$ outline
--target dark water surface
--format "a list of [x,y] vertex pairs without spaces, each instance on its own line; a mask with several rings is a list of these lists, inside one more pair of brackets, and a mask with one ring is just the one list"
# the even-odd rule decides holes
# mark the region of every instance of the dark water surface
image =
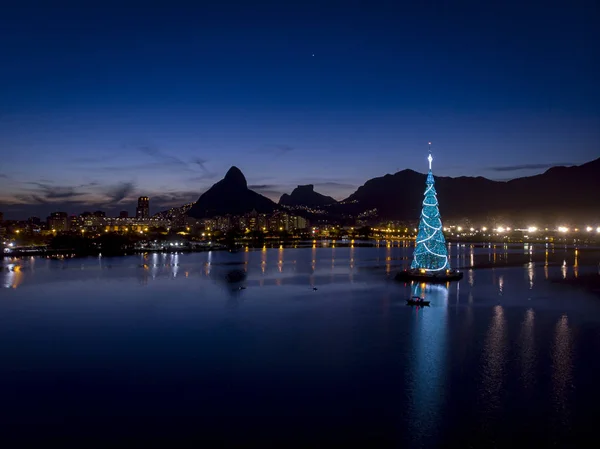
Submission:
[[[389,279],[394,272],[408,265],[411,247],[272,249],[235,253],[155,254],[117,258],[93,258],[59,261],[36,258],[2,261],[0,288],[0,448],[52,444],[82,447],[182,447],[208,441],[226,446],[307,445],[359,444],[374,447],[503,447],[535,443],[536,447],[596,447],[599,440],[596,415],[600,399],[600,299],[583,291],[549,282],[554,277],[568,277],[598,270],[599,253],[593,249],[476,247],[452,246],[453,265],[487,267],[466,271],[463,281],[446,286],[401,285]],[[422,309],[405,306],[405,299],[415,293],[431,301],[431,307]]]

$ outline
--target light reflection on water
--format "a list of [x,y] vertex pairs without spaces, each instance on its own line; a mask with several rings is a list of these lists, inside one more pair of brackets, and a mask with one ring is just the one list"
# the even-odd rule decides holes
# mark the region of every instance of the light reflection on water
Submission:
[[504,314],[504,308],[500,305],[496,305],[493,309],[493,314],[485,340],[483,356],[481,394],[481,403],[485,405],[485,410],[493,414],[498,412],[502,402],[502,398],[507,345],[507,331],[506,320]]
[[[593,368],[600,350],[599,304],[592,296],[554,285],[546,279],[563,276],[562,260],[572,260],[580,271],[598,272],[597,263],[592,266],[581,263],[584,253],[558,255],[547,263],[545,251],[538,251],[540,259],[520,261],[513,251],[518,266],[501,266],[507,258],[499,248],[452,245],[453,261],[496,260],[497,267],[468,269],[463,281],[442,286],[390,282],[389,275],[409,265],[411,247],[384,245],[375,248],[329,246],[302,249],[282,248],[189,254],[149,254],[120,258],[98,258],[63,260],[29,259],[5,261],[1,272],[0,311],[0,380],[8,393],[4,400],[7,407],[17,407],[31,388],[30,382],[43,382],[44,374],[57,389],[44,392],[66,417],[72,412],[61,400],[75,394],[60,388],[69,372],[79,373],[89,384],[78,379],[69,386],[82,395],[94,395],[71,385],[109,388],[80,364],[82,359],[94,367],[139,378],[149,377],[150,386],[174,379],[186,394],[185,400],[164,396],[147,410],[131,398],[131,415],[162,412],[193,404],[195,414],[209,409],[213,415],[227,417],[246,403],[245,423],[258,429],[262,425],[259,417],[267,417],[275,428],[289,427],[295,436],[317,421],[359,437],[363,429],[384,434],[392,429],[408,435],[415,447],[453,446],[437,440],[442,434],[462,433],[459,440],[468,440],[471,434],[502,439],[505,429],[521,421],[553,443],[557,434],[584,428],[594,415],[589,411],[598,388],[581,383],[581,373]],[[405,299],[416,294],[432,302],[429,308],[406,307]],[[590,320],[595,324],[585,340],[575,331]],[[35,395],[22,406],[28,414],[41,399]],[[110,403],[117,409],[130,384]],[[60,345],[48,343],[48,334],[62,338]],[[526,415],[531,411],[544,410],[537,418]],[[139,352],[151,354],[143,362]],[[48,376],[48,359],[53,367]]]
[[413,345],[411,357],[414,365],[410,370],[412,376],[410,383],[412,392],[411,399],[410,429],[414,441],[421,443],[433,434],[439,424],[440,416],[440,406],[443,401],[446,358],[446,347],[448,289],[444,286],[419,284],[413,292],[414,296],[419,296],[435,305],[433,309],[428,309],[416,307],[413,312],[414,316],[412,332]]
[[[297,273],[296,264],[304,265],[306,256],[297,257],[297,250],[306,253],[306,249],[285,248],[281,246],[278,250],[266,249],[255,251],[249,249],[240,254],[227,256],[220,252],[212,252],[193,254],[159,254],[155,253],[138,256],[141,262],[137,267],[148,270],[148,276],[145,281],[167,275],[174,278],[178,276],[182,264],[202,262],[204,275],[209,278],[212,264],[236,258],[246,264],[245,270],[251,273],[258,257],[261,261],[260,269],[265,278],[274,276],[273,267],[282,277],[293,276]],[[375,248],[335,247],[331,245],[317,248],[314,244],[312,248],[311,266],[314,273],[322,273],[327,260],[329,267],[328,273],[331,282],[337,281],[337,275],[346,274],[349,281],[354,282],[374,260],[380,261],[386,275],[391,276],[397,270],[408,268],[411,258],[411,248],[388,243]],[[5,262],[0,273],[4,288],[13,288],[38,282],[43,275],[35,277],[33,267],[36,262],[42,270],[59,268],[69,270],[76,268],[83,270],[95,269],[94,277],[114,277],[106,270],[131,270],[130,258],[112,258],[100,257],[96,259],[66,259],[59,261],[40,259],[13,259],[10,266]],[[478,248],[473,245],[456,245],[450,247],[461,261],[466,255],[470,259],[468,265],[475,268],[466,270],[465,280],[471,287],[475,287],[478,262],[476,258],[485,254],[492,263],[498,263],[499,270],[504,268],[507,257],[498,258],[497,246],[488,245],[484,248]],[[534,284],[537,276],[550,280],[553,267],[548,261],[548,251],[541,254],[545,263],[537,265],[534,260],[529,260],[526,271],[530,290],[534,290]],[[579,276],[581,269],[586,270],[586,265],[581,265],[579,250],[574,250],[572,258],[573,276]],[[494,271],[498,284],[500,296],[505,295],[507,286],[503,271]],[[561,263],[560,274],[563,279],[569,276],[569,265],[563,256]],[[199,275],[198,270],[191,269],[185,268],[191,277]],[[532,246],[525,251],[528,255],[532,254]],[[538,272],[538,266],[543,269],[543,274]]]
[[568,317],[564,315],[556,322],[553,346],[552,359],[553,372],[552,373],[553,393],[557,417],[562,425],[568,425],[570,412],[568,405],[569,397],[572,387],[572,372],[573,368],[572,363],[572,337]]
[[524,319],[521,325],[521,329],[519,339],[521,366],[521,378],[525,389],[530,391],[536,381],[536,370],[537,354],[535,344],[535,336],[534,332],[535,314],[534,310],[530,308],[526,310]]

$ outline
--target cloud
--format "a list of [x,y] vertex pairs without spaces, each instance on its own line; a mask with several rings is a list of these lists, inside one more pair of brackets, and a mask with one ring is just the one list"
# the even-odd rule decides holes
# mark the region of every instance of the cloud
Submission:
[[[62,200],[48,200],[44,197],[32,195],[17,195],[11,196],[10,201],[4,201],[0,198],[0,209],[5,213],[5,217],[12,219],[22,219],[30,216],[47,217],[51,212],[62,211],[72,214],[79,214],[85,211],[102,210],[106,212],[107,216],[118,216],[120,211],[126,210],[133,214],[137,203],[137,198],[130,198],[131,193],[136,190],[125,182],[109,187],[101,187],[99,192],[93,197],[86,197]],[[150,198],[150,206],[152,214],[189,203],[197,200],[201,191],[189,191],[145,192]],[[110,201],[107,201],[107,196],[110,196]],[[117,202],[119,197],[123,198]]]
[[[178,157],[165,152],[153,145],[141,145],[134,148],[148,157],[151,161],[125,165],[121,164],[117,165],[108,165],[93,167],[92,169],[104,172],[125,172],[130,173],[142,171],[155,171],[162,172],[175,169],[181,173],[186,173],[192,175],[189,179],[191,182],[214,178],[217,174],[209,170],[206,165],[209,160],[198,157],[192,158],[189,162]],[[131,148],[128,144],[123,148]]]
[[250,189],[257,190],[271,189],[275,188],[280,187],[280,186],[272,184],[256,184],[252,185],[248,185],[249,190]]
[[8,175],[0,173],[0,178],[4,179],[8,179],[9,178]]
[[44,201],[58,199],[68,199],[78,197],[84,195],[88,192],[82,189],[96,185],[96,183],[92,183],[76,186],[66,186],[54,185],[50,183],[38,182],[28,182],[27,184],[34,186],[34,189],[29,189],[33,192],[30,196],[39,203],[42,198]]
[[45,204],[49,203],[48,199],[36,194],[15,194],[14,198],[18,204]]
[[70,159],[70,163],[91,163],[95,164],[99,163],[103,163],[111,161],[118,157],[117,155],[111,155],[107,156],[88,156],[74,157]]
[[547,169],[556,166],[571,166],[576,164],[569,162],[560,162],[556,163],[549,163],[527,164],[507,166],[501,166],[489,167],[488,170],[499,172],[505,172],[525,170],[532,170]]
[[117,203],[128,197],[129,195],[133,193],[135,189],[135,185],[130,182],[123,182],[113,186],[109,187],[106,191],[106,195],[110,198],[110,203]]
[[174,207],[178,207],[191,202],[195,202],[200,195],[197,191],[175,191],[173,192],[164,192],[154,195],[150,195],[151,206],[153,211],[164,210]]
[[134,173],[140,171],[153,171],[151,170],[164,171],[168,167],[166,164],[159,162],[152,163],[148,163],[131,165],[122,165],[108,166],[96,167],[92,169],[97,170],[103,172],[119,172]]
[[217,173],[209,172],[210,173],[201,174],[187,178],[188,183],[189,182],[201,182],[206,180],[213,179],[217,177]]
[[275,158],[282,156],[294,150],[295,148],[289,145],[285,144],[265,144],[258,148],[255,152],[261,153],[265,153],[270,155]]
[[197,168],[204,172],[209,172],[205,164],[209,161],[199,157],[192,158],[190,162],[187,162],[175,156],[166,153],[154,146],[148,145],[139,146],[140,151],[161,163],[162,165],[166,165],[174,167],[178,167],[184,170],[197,171]]
[[192,159],[192,163],[193,163],[199,166],[203,171],[208,172],[208,171],[205,165],[208,161],[204,159],[199,158],[196,158]]
[[99,185],[96,181],[73,186],[65,185],[55,185],[52,181],[42,180],[40,181],[31,181],[17,183],[23,186],[17,192],[13,193],[9,196],[0,196],[0,200],[5,204],[16,205],[53,205],[59,203],[71,204],[76,205],[94,201],[89,201],[93,188]]
[[170,155],[161,151],[161,150],[154,146],[148,145],[143,145],[139,147],[139,151],[167,165],[172,166],[178,166],[184,168],[189,168],[187,163],[181,159],[175,156]]
[[274,150],[281,154],[287,153],[292,151],[295,149],[292,146],[284,144],[275,144],[277,145],[273,145]]
[[311,183],[316,187],[330,188],[349,189],[356,189],[356,185],[347,183],[333,182],[317,182],[315,183]]

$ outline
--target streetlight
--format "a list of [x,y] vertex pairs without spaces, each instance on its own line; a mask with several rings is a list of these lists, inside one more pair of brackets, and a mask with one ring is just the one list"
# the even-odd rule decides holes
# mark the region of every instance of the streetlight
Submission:
[[528,232],[531,233],[535,233],[537,231],[537,227],[533,226],[529,226],[531,227],[528,227]]

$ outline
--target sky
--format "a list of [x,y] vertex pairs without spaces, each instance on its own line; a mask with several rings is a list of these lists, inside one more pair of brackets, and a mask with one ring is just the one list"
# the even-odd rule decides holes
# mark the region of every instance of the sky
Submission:
[[580,164],[600,157],[600,9],[594,1],[548,2],[322,1],[116,2],[23,2],[3,5],[0,23],[0,209],[7,218],[44,217],[54,210],[76,213],[88,210],[133,211],[138,195],[151,196],[151,212],[194,201],[234,164],[242,170],[252,188],[276,200],[299,184],[315,184],[315,190],[342,200],[371,178],[408,168],[426,172],[427,143],[431,140],[435,174],[447,176],[484,176],[498,181],[540,173],[554,165]]

